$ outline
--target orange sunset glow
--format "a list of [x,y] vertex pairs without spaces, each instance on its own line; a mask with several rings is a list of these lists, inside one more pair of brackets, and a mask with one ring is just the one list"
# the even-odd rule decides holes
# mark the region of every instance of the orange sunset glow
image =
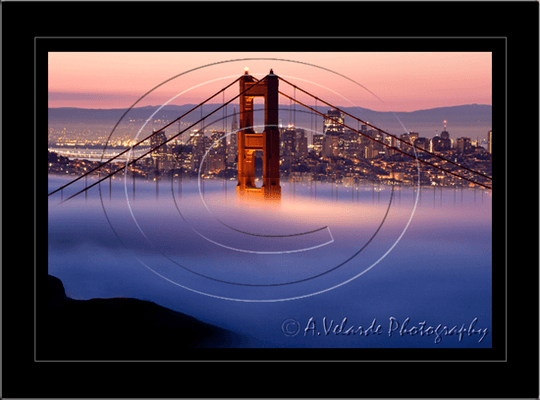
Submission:
[[[409,111],[474,103],[491,105],[492,53],[460,52],[413,52],[325,53],[321,52],[291,53],[233,53],[200,53],[66,52],[58,53],[50,52],[48,58],[49,107],[112,108],[128,108],[141,96],[156,86],[180,74],[195,69],[172,80],[162,86],[138,106],[162,104],[179,93],[196,85],[214,80],[181,96],[171,104],[198,103],[230,81],[230,76],[240,76],[247,67],[251,75],[263,77],[272,67],[276,74],[311,82],[328,99],[339,105],[355,105],[381,111]],[[382,102],[369,93],[375,94]],[[286,104],[287,100],[279,99]]]

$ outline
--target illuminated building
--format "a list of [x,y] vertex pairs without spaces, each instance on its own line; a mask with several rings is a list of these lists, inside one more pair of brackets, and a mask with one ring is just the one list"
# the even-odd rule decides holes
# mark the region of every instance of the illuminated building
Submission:
[[222,170],[226,169],[226,158],[227,144],[225,139],[221,139],[226,133],[222,131],[217,131],[213,130],[211,137],[211,145],[213,146],[209,152],[207,162],[209,166],[209,170],[217,173]]
[[487,145],[489,154],[492,154],[492,131],[491,129],[488,133],[487,141]]
[[236,106],[234,106],[233,113],[233,118],[231,128],[231,132],[234,132],[238,130],[238,124],[237,117]]
[[445,130],[441,132],[441,136],[439,136],[443,139],[449,139],[449,132]]
[[336,157],[338,156],[339,144],[339,137],[336,135],[324,135],[323,138],[322,152],[322,156],[328,158],[332,157]]
[[238,149],[237,146],[237,135],[236,131],[238,130],[238,124],[236,112],[236,107],[234,107],[233,119],[232,121],[231,130],[232,134],[227,137],[227,143],[226,152],[227,156],[226,159],[227,163],[233,163],[236,161]]
[[392,148],[384,147],[385,155],[389,157],[397,153],[397,151],[393,149],[397,147],[397,139],[394,137],[389,135],[385,135],[384,139],[384,143],[388,145],[394,147]]
[[443,121],[444,125],[444,128],[442,132],[441,133],[441,138],[445,139],[449,139],[449,134],[446,129],[447,127],[447,121],[445,120]]
[[323,144],[323,137],[325,136],[318,134],[313,134],[313,149],[315,152],[320,154],[322,152]]
[[440,136],[441,140],[438,146],[439,147],[438,151],[442,151],[451,150],[452,146],[452,143],[449,136],[449,132],[447,130],[447,125],[446,127],[447,122],[448,121],[444,120],[444,128]]
[[430,149],[428,149],[432,152],[437,151],[441,151],[442,149],[442,141],[443,139],[439,136],[435,135],[431,140],[430,145]]
[[400,142],[400,146],[401,150],[402,150],[409,153],[409,154],[413,154],[414,153],[413,148],[412,146],[406,145],[410,143],[415,144],[416,139],[418,139],[419,135],[417,132],[413,132],[411,131],[407,134],[401,134],[401,139],[406,143]]
[[[324,119],[324,134],[331,136],[338,136],[342,134],[344,130],[343,126],[337,123],[338,122],[343,123],[344,119],[343,115],[340,111],[336,110],[328,110],[326,116],[329,117]],[[331,118],[337,122],[335,122],[327,118]]]
[[420,137],[416,139],[414,143],[416,147],[424,150],[429,151],[430,145],[430,141],[428,138],[422,137]]
[[358,159],[359,157],[359,135],[351,130],[345,130],[343,135],[340,139],[339,146],[339,155],[345,158]]
[[295,152],[298,159],[302,159],[307,157],[308,155],[308,150],[307,137],[306,137],[304,129],[296,129],[295,146]]
[[[436,136],[431,139],[431,151],[444,151],[451,150],[452,145],[451,141],[448,136],[448,132],[442,132],[441,137],[440,136]],[[442,134],[444,134],[446,133],[445,137],[442,136]]]
[[468,153],[472,150],[471,142],[470,138],[464,137],[462,137],[457,139],[456,146],[456,150],[460,153]]
[[368,141],[365,146],[364,150],[364,154],[366,159],[373,159],[385,155],[385,151],[386,147],[381,143],[384,139],[383,134],[378,131],[374,130],[368,130],[366,134],[377,141],[367,139]]
[[192,153],[191,164],[191,171],[195,172],[199,169],[201,162],[206,150],[206,141],[203,132],[198,130],[194,130],[190,135],[192,140],[190,141],[192,148],[191,155]]
[[414,132],[410,131],[408,135],[410,138],[410,142],[411,140],[414,145],[415,143],[415,141],[419,138],[419,134],[418,132]]
[[295,141],[296,143],[296,130],[290,124],[287,129],[283,130],[281,134],[281,146],[282,150],[281,154],[283,157],[294,156],[296,148]]
[[168,158],[169,149],[167,144],[162,145],[167,139],[165,134],[165,130],[153,135],[150,139],[150,145],[152,149],[156,148],[161,145],[159,148],[152,153],[152,157],[154,161],[155,168],[158,170],[168,169],[169,165]]

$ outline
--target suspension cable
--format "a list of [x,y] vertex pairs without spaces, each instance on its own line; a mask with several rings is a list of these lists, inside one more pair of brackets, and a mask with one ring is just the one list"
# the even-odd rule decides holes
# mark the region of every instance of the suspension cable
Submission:
[[241,78],[239,78],[234,81],[213,95],[197,105],[190,110],[185,113],[171,122],[153,133],[147,137],[141,140],[137,143],[101,164],[75,179],[60,187],[48,194],[50,196],[55,193],[67,187],[100,168],[103,167],[127,152],[138,146],[145,141],[149,139],[155,135],[163,131],[170,126],[188,115],[199,107],[200,107],[204,104],[212,99],[220,93],[223,92],[238,81]]
[[[218,111],[225,107],[233,101],[247,92],[256,86],[266,78],[262,78],[264,79],[259,80],[253,85],[249,87],[209,114],[205,116],[188,127],[152,149],[148,151],[142,155],[134,159],[130,162],[120,167],[120,168],[95,182],[91,185],[81,190],[68,198],[61,202],[64,202],[84,192],[89,189],[114,175],[149,154],[155,151],[166,144],[187,131]],[[235,82],[238,81],[239,77]],[[219,93],[217,91],[216,95]]]
[[[371,127],[378,131],[394,138],[414,148],[427,153],[442,160],[473,173],[484,177],[492,181],[492,178],[482,173],[470,169],[445,158],[418,147],[411,143],[408,143],[404,140],[380,129],[350,114],[315,96],[301,88],[293,84],[278,76],[278,79],[296,88],[315,99],[316,105],[318,100],[350,117]],[[291,100],[326,118],[351,130],[375,142],[383,145],[412,158],[415,158],[419,161],[429,166],[440,170],[488,189],[492,191],[492,188],[440,167],[418,158],[383,142],[381,142],[357,130],[329,117],[284,93],[278,90],[278,93]]]
[[[376,142],[412,158],[415,158],[422,163],[445,172],[483,187],[492,190],[492,188],[480,183],[453,172],[432,164],[424,160],[415,157],[400,149],[395,148],[392,146],[385,143],[372,138],[349,126],[325,115],[320,112],[297,100],[293,100],[301,105],[331,121],[344,127],[351,130],[356,133],[366,137]],[[280,91],[279,90],[279,94],[280,94],[287,98],[292,100],[293,98]],[[471,170],[469,171],[482,175],[484,175],[477,172]],[[468,168],[463,167],[459,167],[469,170]],[[449,160],[443,159],[447,162]],[[333,107],[332,105],[329,106]]]
[[[299,90],[315,99],[320,101],[325,104],[358,121],[382,133],[392,137],[408,146],[412,146],[416,149],[454,165],[460,168],[467,170],[472,173],[482,176],[487,179],[492,180],[492,178],[480,172],[478,172],[456,163],[443,157],[416,146],[400,138],[382,130],[368,123],[325,101],[319,98],[299,87],[278,76],[278,79],[288,84],[294,88]],[[328,118],[325,115],[321,114],[326,118]],[[368,137],[370,136],[362,135]],[[373,138],[369,138],[373,140]]]

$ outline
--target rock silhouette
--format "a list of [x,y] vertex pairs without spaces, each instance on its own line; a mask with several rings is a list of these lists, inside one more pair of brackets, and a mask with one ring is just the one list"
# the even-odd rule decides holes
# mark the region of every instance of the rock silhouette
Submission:
[[200,354],[195,357],[185,350],[190,348],[245,347],[250,342],[248,337],[200,321],[192,317],[166,308],[149,301],[127,298],[76,300],[67,297],[62,283],[58,278],[48,275],[47,303],[37,308],[38,312],[36,340],[36,352],[38,360],[151,360],[200,359]]

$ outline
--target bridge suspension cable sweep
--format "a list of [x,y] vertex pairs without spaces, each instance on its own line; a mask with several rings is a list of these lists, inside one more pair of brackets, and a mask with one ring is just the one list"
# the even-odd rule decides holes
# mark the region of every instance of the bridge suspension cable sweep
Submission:
[[[285,83],[315,99],[340,112],[366,125],[415,149],[421,151],[464,170],[483,177],[491,181],[492,178],[482,173],[461,165],[436,154],[419,147],[370,124],[333,105],[297,86],[278,76],[279,80]],[[349,126],[322,113],[300,101],[280,91],[280,94],[317,114],[321,115],[325,118],[371,140],[384,146],[390,148],[411,158],[415,158],[420,162],[431,167],[478,185],[490,190],[493,188],[464,176],[448,170],[412,155],[402,150],[364,134],[360,131]]]
[[[62,202],[66,201],[86,191],[107,179],[151,153],[157,150],[203,121],[264,81],[266,77],[260,80],[254,77],[255,84],[241,92],[204,117],[202,115],[202,106],[214,98],[221,93],[224,95],[226,89],[238,82],[241,78],[240,77],[235,80],[182,115],[145,138],[82,175],[62,186],[54,190],[47,195],[50,196],[62,190],[99,169],[109,164],[121,156],[164,130],[201,107],[201,118],[197,121],[165,141],[100,179],[64,200]],[[428,151],[404,140],[360,119],[322,99],[278,76],[278,79],[294,88],[296,94],[297,89],[314,99],[334,109],[375,130],[393,138],[398,141],[419,151],[423,152],[471,173],[481,176],[491,181],[492,178],[482,173],[456,163],[437,154]],[[364,133],[326,115],[296,99],[296,96],[292,97],[280,91],[277,92],[283,96],[311,111],[325,118],[375,142],[392,149],[409,157],[415,158],[420,162],[431,167],[491,190],[491,187],[426,161],[397,148],[369,136]]]
[[[108,164],[119,157],[138,146],[147,140],[151,138],[188,115],[215,97],[220,93],[223,92],[237,82],[241,78],[239,78],[234,81],[217,92],[182,115],[145,138],[141,140],[129,148],[123,151],[75,179],[49,193],[48,196],[52,195],[76,182],[86,176]],[[185,132],[185,131],[180,132],[177,136]],[[145,153],[141,158],[150,153]],[[157,146],[156,148],[149,152],[151,152],[158,148]]]
[[[155,151],[184,133],[203,121],[210,116],[214,114],[248,91],[265,80],[263,78],[254,85],[240,93],[216,109],[178,133],[174,135],[167,140],[148,151],[112,172],[64,200],[62,202],[67,201],[86,191],[107,179],[151,153]],[[125,150],[96,167],[90,171],[80,176],[48,194],[48,197],[69,186],[89,174],[107,165],[123,154],[162,131],[204,104],[237,82],[241,78],[239,78],[234,81],[181,116],[153,133],[130,148]]]

